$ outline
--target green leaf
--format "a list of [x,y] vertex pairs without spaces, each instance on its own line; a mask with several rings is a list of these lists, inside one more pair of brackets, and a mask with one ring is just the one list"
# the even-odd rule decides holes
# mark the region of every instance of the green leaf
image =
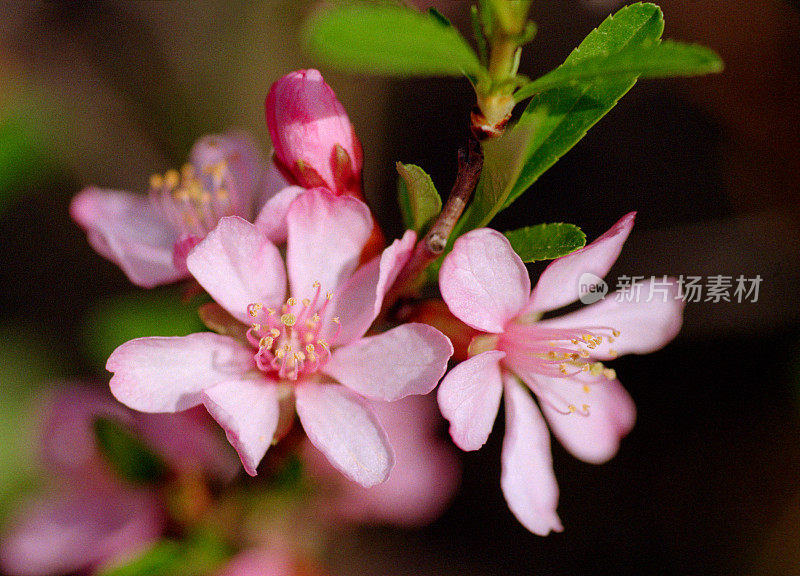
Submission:
[[[600,120],[636,82],[636,74],[621,74],[608,78],[600,78],[546,91],[532,98],[514,130],[521,128],[532,128],[532,136],[526,148],[526,162],[501,208],[506,208],[525,191],[550,167],[582,138],[590,128]],[[566,60],[565,65],[576,65],[581,62],[637,46],[652,46],[658,43],[664,27],[663,16],[659,7],[648,3],[640,3],[625,7],[609,17],[576,48]]]
[[398,200],[406,227],[422,233],[440,213],[442,206],[442,201],[429,175],[421,167],[411,164],[403,164],[397,161],[396,168],[401,178],[398,183]]
[[346,71],[397,76],[443,76],[476,75],[482,70],[478,58],[470,46],[455,28],[443,22],[438,16],[395,5],[358,3],[351,2],[318,11],[307,20],[301,32],[301,39],[306,50],[321,63]]
[[190,534],[184,541],[164,540],[158,542],[144,552],[127,563],[122,565],[111,566],[100,572],[99,576],[194,576],[213,573],[233,553],[229,546],[216,535],[207,529]]
[[137,291],[108,297],[96,303],[86,316],[83,327],[82,340],[85,350],[98,367],[104,367],[108,358],[115,348],[127,341],[135,338],[147,336],[183,336],[191,333],[203,331],[204,327],[197,313],[197,303],[188,304],[183,302],[180,289],[170,287],[145,291]]
[[[517,124],[511,128],[497,141],[484,143],[484,168],[473,198],[451,237],[449,245],[461,234],[473,229],[486,226],[499,211],[506,208],[528,188],[565,153],[573,147],[599,119],[603,117],[635,83],[636,76],[623,74],[545,91],[532,99]],[[608,18],[581,43],[567,58],[565,65],[576,65],[583,61],[618,52],[630,46],[651,46],[656,44],[663,30],[663,20],[661,10],[653,4],[638,3],[624,8]]]
[[115,420],[108,418],[98,417],[93,420],[93,429],[96,442],[101,453],[113,469],[124,479],[135,484],[148,484],[157,482],[163,479],[166,473],[167,467],[164,461],[147,447],[132,431]]
[[566,63],[555,70],[522,87],[514,96],[518,102],[545,91],[565,87],[579,82],[617,75],[637,75],[641,78],[651,78],[699,75],[720,72],[723,67],[722,61],[714,51],[703,46],[670,41],[666,41],[660,44],[630,46],[618,52],[594,57],[572,63]]
[[552,223],[526,227],[504,233],[512,247],[524,262],[528,263],[537,261],[554,259],[568,254],[586,245],[586,235],[575,225],[563,223]]

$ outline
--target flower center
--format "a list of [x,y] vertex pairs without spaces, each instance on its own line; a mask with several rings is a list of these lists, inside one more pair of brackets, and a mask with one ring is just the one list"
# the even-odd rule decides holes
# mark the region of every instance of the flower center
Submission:
[[204,238],[217,224],[221,217],[235,215],[245,216],[246,207],[240,206],[239,195],[231,192],[236,189],[236,184],[226,162],[222,160],[205,166],[200,171],[193,164],[185,164],[179,172],[173,169],[169,170],[163,175],[155,174],[151,176],[149,197],[156,209],[186,237]]
[[599,347],[603,347],[603,355],[614,357],[618,354],[614,349],[609,347],[621,333],[612,327],[582,327],[571,329],[562,329],[544,328],[534,325],[518,325],[509,327],[502,337],[503,343],[499,347],[516,356],[524,355],[528,364],[533,363],[536,371],[552,376],[574,376],[582,372],[597,376],[605,376],[609,381],[616,378],[616,372],[592,357]]
[[[328,293],[320,304],[320,283],[313,283],[314,297],[300,300],[290,296],[279,309],[271,308],[259,303],[248,304],[248,313],[254,321],[247,332],[248,341],[257,349],[254,355],[257,367],[264,372],[277,374],[280,379],[297,380],[301,375],[315,372],[330,359],[330,344],[321,335],[325,333],[323,320],[326,309],[332,298],[332,294]],[[341,330],[338,316],[330,320],[337,325],[334,340]]]

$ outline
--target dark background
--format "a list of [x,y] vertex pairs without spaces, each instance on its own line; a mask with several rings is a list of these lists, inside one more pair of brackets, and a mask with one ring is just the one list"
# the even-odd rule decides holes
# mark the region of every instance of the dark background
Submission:
[[[578,145],[536,183],[533,190],[493,223],[500,230],[538,222],[567,221],[581,225],[591,241],[629,210],[639,210],[635,229],[612,274],[763,276],[758,303],[688,303],[684,332],[664,350],[646,357],[624,357],[613,364],[638,406],[638,423],[614,460],[600,467],[581,463],[552,443],[565,532],[540,539],[524,530],[508,511],[499,488],[502,419],[484,450],[464,455],[464,485],[447,513],[432,526],[416,531],[365,529],[347,537],[331,556],[334,574],[720,574],[800,574],[800,300],[797,296],[800,141],[798,98],[800,18],[795,4],[781,1],[665,0],[666,37],[707,44],[722,54],[727,70],[719,77],[640,82]],[[10,472],[25,449],[11,412],[49,377],[102,376],[102,347],[88,318],[114,313],[114,295],[137,294],[119,270],[94,253],[67,214],[70,198],[87,184],[143,191],[150,174],[181,163],[193,141],[203,133],[238,126],[254,132],[267,149],[262,105],[270,83],[290,70],[314,64],[299,53],[295,33],[309,2],[278,1],[265,3],[189,2],[4,3],[0,10],[0,162],[0,333],[4,338],[0,383],[6,390],[5,429],[16,431],[5,452],[0,486],[6,497],[18,489]],[[390,235],[398,233],[394,161],[417,163],[430,173],[440,191],[448,190],[456,172],[456,149],[464,143],[472,94],[466,80],[389,81],[344,76],[322,69],[353,119],[364,146],[367,196]],[[610,10],[593,9],[589,2],[541,0],[531,10],[541,32],[523,55],[522,72],[533,77],[555,67]],[[464,32],[467,1],[438,3]]]

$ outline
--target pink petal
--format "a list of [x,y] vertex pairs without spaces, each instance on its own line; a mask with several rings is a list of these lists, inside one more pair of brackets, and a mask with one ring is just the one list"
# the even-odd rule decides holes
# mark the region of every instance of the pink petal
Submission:
[[530,290],[530,281],[526,268],[505,237],[497,231],[486,228],[467,233],[456,241],[452,252],[446,257],[440,271],[439,282],[442,296],[453,314],[467,324],[479,330],[495,333],[502,332],[506,323],[518,314],[528,301]]
[[83,474],[86,469],[96,465],[97,452],[92,426],[93,418],[100,416],[110,418],[130,424],[133,420],[132,413],[115,400],[105,388],[92,388],[71,383],[64,383],[53,394],[43,411],[45,416],[42,436],[40,442],[42,458],[49,468],[58,474],[67,475]]
[[450,423],[450,433],[456,445],[466,451],[478,450],[485,443],[492,429],[498,410],[502,391],[501,374],[499,362],[505,356],[504,352],[493,350],[481,353],[457,365],[445,376],[438,390],[438,402],[442,414]]
[[[603,327],[615,329],[620,333],[611,343],[606,337],[601,344],[591,351],[592,357],[606,360],[628,353],[643,354],[652,352],[663,347],[677,335],[681,328],[684,303],[678,296],[678,285],[671,280],[669,285],[663,285],[665,294],[654,292],[651,302],[646,301],[651,289],[651,281],[641,282],[641,298],[631,301],[623,298],[618,301],[617,293],[609,294],[602,300],[572,313],[559,317],[542,321],[537,324],[543,328],[570,328],[585,327],[588,331],[593,327]],[[661,286],[652,285],[653,290],[660,290]]]
[[626,215],[600,237],[585,247],[566,256],[556,259],[544,270],[537,283],[526,311],[542,312],[563,307],[577,300],[579,296],[579,282],[582,275],[588,272],[601,279],[607,274],[616,260],[633,226],[636,213],[632,212]]
[[106,369],[114,374],[110,382],[111,391],[118,400],[131,408],[145,412],[172,412],[181,411],[200,404],[202,391],[214,385],[237,377],[253,367],[252,352],[232,338],[211,333],[197,333],[182,337],[150,337],[134,339],[118,347],[108,359]]
[[254,140],[246,132],[232,131],[221,134],[213,134],[202,137],[194,144],[190,153],[190,160],[198,169],[198,173],[203,174],[215,166],[224,163],[232,178],[233,189],[228,191],[237,205],[237,213],[244,215],[251,215],[256,194],[260,191],[259,187],[264,174],[264,162]]
[[295,570],[294,562],[291,556],[283,550],[278,548],[252,549],[241,552],[234,556],[216,576],[297,576],[299,572]]
[[305,192],[304,188],[297,186],[288,186],[279,191],[266,202],[256,218],[255,225],[270,241],[277,245],[285,243],[287,238],[287,227],[286,218],[290,207],[293,201],[301,194]]
[[248,324],[252,321],[247,312],[247,306],[252,303],[275,305],[283,299],[286,291],[286,278],[282,259],[279,250],[253,225],[238,217],[227,217],[221,219],[217,227],[192,251],[187,259],[187,266],[192,274],[211,296],[232,315],[241,321]]
[[93,485],[71,486],[61,493],[35,503],[24,510],[25,515],[4,539],[0,547],[0,567],[3,573],[12,576],[52,576],[80,571],[123,555],[135,554],[156,540],[163,528],[165,520],[154,495],[145,491]]
[[373,486],[386,480],[394,464],[394,457],[385,432],[365,403],[354,393],[339,385],[304,382],[296,386],[296,405],[297,413],[309,439],[319,450],[323,452],[331,463],[346,476],[365,487]]
[[236,449],[247,473],[256,476],[256,468],[272,443],[279,417],[279,407],[276,384],[259,377],[255,378],[243,378],[222,382],[204,391],[202,396],[203,402],[211,415],[223,428],[231,445]]
[[572,413],[546,400],[541,401],[542,409],[551,429],[566,449],[578,459],[591,463],[598,464],[606,462],[616,454],[621,439],[629,433],[635,423],[636,411],[633,400],[616,379],[610,381],[603,377],[582,376],[573,378],[550,378],[542,376],[536,376],[537,389],[556,390],[558,395],[576,408],[576,412]]
[[409,395],[429,393],[445,373],[448,361],[454,350],[448,338],[436,329],[424,324],[407,323],[378,335],[361,339],[335,350],[329,362],[324,366],[323,371],[344,385],[365,397],[387,401],[397,400]]
[[125,192],[90,187],[85,189],[74,198],[70,206],[70,215],[87,233],[90,245],[102,255],[117,264],[134,284],[147,288],[176,281],[186,276],[184,272],[177,270],[173,263],[173,246],[178,236],[178,232],[155,212],[147,197]]
[[[383,253],[358,269],[344,284],[340,286],[326,311],[324,325],[331,327],[323,336],[331,339],[331,343],[335,345],[351,342],[363,336],[379,313],[386,293],[394,283],[398,274],[411,257],[416,241],[416,232],[408,230],[401,239],[395,240]],[[340,318],[341,331],[334,337],[333,324],[328,320],[334,317]]]
[[387,433],[395,452],[395,465],[387,482],[367,489],[344,478],[330,466],[321,454],[310,446],[304,453],[310,470],[329,484],[333,494],[321,500],[318,513],[338,522],[343,520],[355,523],[386,523],[409,527],[426,525],[439,517],[456,492],[460,475],[459,460],[452,444],[441,439],[437,434],[440,421],[435,399],[430,396],[411,396],[395,402],[371,402],[370,406]]
[[318,281],[322,287],[322,293],[333,292],[351,275],[357,265],[363,248],[371,234],[373,223],[369,209],[364,203],[349,196],[336,196],[323,188],[315,188],[301,195],[292,203],[287,216],[288,234],[286,261],[292,294],[299,299],[313,292],[313,284]]
[[240,469],[239,460],[218,432],[218,428],[213,423],[206,409],[198,407],[175,414],[135,413],[134,418],[135,429],[148,444],[166,460],[172,470],[196,473],[199,468],[207,477],[220,482],[230,482]]
[[537,535],[544,536],[552,531],[559,532],[564,529],[556,512],[559,495],[558,486],[553,472],[549,433],[542,417],[529,393],[511,375],[504,377],[506,421],[506,430],[502,450],[501,486],[510,510],[526,528]]

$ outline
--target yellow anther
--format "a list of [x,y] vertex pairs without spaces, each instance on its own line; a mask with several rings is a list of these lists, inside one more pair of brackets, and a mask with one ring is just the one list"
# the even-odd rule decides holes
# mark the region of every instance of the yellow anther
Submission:
[[316,342],[324,349],[328,351],[329,345],[325,340],[321,339]]
[[287,343],[283,345],[283,349],[287,352],[291,351],[292,349],[292,348],[291,344]]
[[280,334],[281,332],[277,328],[273,328],[269,331],[272,336],[277,338]]
[[575,413],[577,410],[576,406],[571,404],[568,407],[568,411],[571,413]]
[[584,358],[588,358],[590,355],[588,351],[581,349],[579,352],[579,356]]
[[592,335],[588,334],[584,334],[581,338],[586,342],[591,342],[593,339]]
[[337,316],[332,318],[332,322],[339,324],[340,322],[340,318]]
[[281,316],[281,323],[288,327],[292,326],[296,323],[296,319],[295,315],[290,313],[286,313]]
[[571,340],[572,344],[577,345],[579,344],[579,340],[576,338]]
[[266,348],[268,349],[272,347],[274,340],[272,337],[263,337],[259,342],[259,347],[262,348]]
[[276,312],[276,310],[272,308],[267,308],[267,314],[271,316],[275,314]]
[[326,298],[328,301],[332,300],[333,296],[333,294],[329,292],[327,293],[326,294]]
[[305,361],[306,357],[304,353],[300,351],[299,351],[294,354],[294,358],[299,362],[301,362]]
[[590,406],[587,404],[583,404],[582,407],[583,412],[588,413]]
[[612,337],[608,337],[608,342],[610,343],[614,343],[615,339]]
[[313,288],[315,289],[320,288],[321,285],[319,281],[315,281],[312,285]]
[[151,188],[156,188],[154,189],[163,188],[164,180],[162,176],[158,174],[154,174],[150,176],[149,184]]
[[590,370],[592,375],[597,376],[601,374],[605,368],[603,364],[599,362],[595,362],[597,363],[592,364]]
[[258,313],[262,310],[262,305],[260,304],[253,304],[250,308],[249,312],[250,316],[255,317],[259,314]]
[[303,306],[307,307],[310,305],[311,301],[309,298],[303,298],[302,301]]
[[180,183],[180,178],[178,173],[175,169],[170,169],[165,173],[164,178],[164,182],[167,187],[171,189],[176,187]]
[[614,337],[619,337],[621,333],[620,332],[619,330],[612,330],[612,333]]
[[305,348],[305,349],[309,354],[313,354],[315,352],[315,348],[313,344],[308,344]]
[[608,354],[613,357],[614,357],[618,356],[618,352],[614,349],[609,349]]
[[314,323],[318,323],[321,319],[321,318],[318,313],[316,313],[311,317],[311,321]]
[[589,385],[585,384],[584,384],[582,388],[584,393],[588,393],[590,392],[590,388]]
[[604,371],[604,375],[608,380],[612,380],[616,379],[616,373],[614,369],[609,369],[608,368]]
[[587,372],[591,369],[590,368],[589,364],[583,364],[581,368],[582,371]]
[[559,354],[555,351],[551,351],[547,353],[547,357],[554,360],[559,358]]
[[567,374],[567,365],[564,363],[563,363],[559,365],[559,369],[561,373],[566,374]]
[[286,353],[286,351],[282,348],[280,348],[276,350],[275,355],[278,360],[282,360]]
[[568,356],[571,360],[575,361],[579,359],[580,357],[581,356],[577,353],[572,353],[564,356]]
[[250,325],[252,329],[257,332],[261,330],[262,326],[260,325],[262,324],[254,323]]
[[286,302],[287,306],[293,306],[297,304],[297,302],[296,298],[292,297],[289,297]]

